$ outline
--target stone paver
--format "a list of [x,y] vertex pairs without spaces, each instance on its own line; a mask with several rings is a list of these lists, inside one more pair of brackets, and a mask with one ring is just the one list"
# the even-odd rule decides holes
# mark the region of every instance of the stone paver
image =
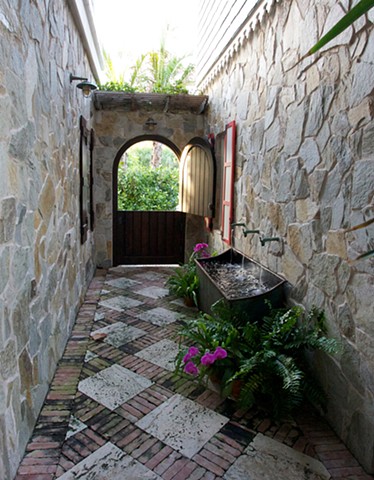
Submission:
[[309,406],[301,410],[295,418],[283,423],[275,423],[258,410],[237,411],[232,401],[222,399],[217,391],[201,386],[193,379],[175,377],[173,373],[173,359],[177,349],[175,333],[182,319],[196,315],[196,309],[188,308],[165,290],[165,281],[172,270],[166,267],[131,267],[121,266],[99,272],[91,283],[59,365],[17,474],[16,480],[90,479],[213,480],[324,479],[370,480],[374,477],[366,474],[351,454],[323,420]]

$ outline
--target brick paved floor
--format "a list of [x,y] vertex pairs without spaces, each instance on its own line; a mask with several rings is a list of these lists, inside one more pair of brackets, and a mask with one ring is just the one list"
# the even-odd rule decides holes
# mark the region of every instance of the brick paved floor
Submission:
[[[230,472],[248,450],[248,445],[256,440],[270,438],[322,462],[334,480],[344,479],[361,480],[374,478],[366,474],[355,459],[324,421],[310,408],[304,409],[291,422],[277,423],[271,421],[259,411],[236,411],[233,401],[221,399],[217,392],[202,387],[192,379],[178,378],[173,375],[171,359],[176,331],[181,320],[197,314],[196,309],[189,309],[165,290],[165,281],[172,270],[166,267],[117,267],[107,271],[98,271],[89,288],[62,358],[58,366],[48,394],[17,474],[16,480],[89,479],[141,479],[212,480],[220,478],[253,478]],[[82,474],[82,460],[88,472],[92,465],[103,470],[95,476]],[[192,425],[195,417],[202,426],[201,432],[195,434]],[[178,428],[182,433],[184,441],[177,435]],[[110,475],[102,474],[110,467]]]

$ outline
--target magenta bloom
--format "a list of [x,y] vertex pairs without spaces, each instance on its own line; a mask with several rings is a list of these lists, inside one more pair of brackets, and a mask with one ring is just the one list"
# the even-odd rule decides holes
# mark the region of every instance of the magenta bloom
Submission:
[[208,352],[204,354],[201,359],[201,363],[206,366],[213,365],[216,360],[215,354]]
[[208,244],[204,243],[199,243],[195,245],[194,249],[193,249],[195,253],[200,252],[198,251],[205,250],[207,247],[208,249]]
[[223,359],[227,357],[227,351],[223,348],[219,346],[218,346],[213,354],[216,360],[221,359]]
[[184,372],[190,374],[194,376],[197,376],[198,374],[198,369],[195,364],[191,361],[190,361],[185,365],[184,370]]
[[187,353],[183,358],[183,362],[186,363],[192,358],[197,355],[199,354],[199,350],[197,347],[191,346],[193,347],[190,347]]

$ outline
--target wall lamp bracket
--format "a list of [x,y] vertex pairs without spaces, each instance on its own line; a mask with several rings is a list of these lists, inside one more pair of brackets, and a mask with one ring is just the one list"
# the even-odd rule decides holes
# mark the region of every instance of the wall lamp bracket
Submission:
[[153,131],[157,125],[157,123],[153,118],[149,117],[146,121],[144,125],[145,128],[150,131]]
[[81,82],[77,84],[77,88],[81,89],[84,97],[89,97],[92,91],[96,89],[97,89],[97,85],[93,83],[88,81],[88,78],[84,77],[75,76],[70,73],[70,84],[74,81],[79,81]]

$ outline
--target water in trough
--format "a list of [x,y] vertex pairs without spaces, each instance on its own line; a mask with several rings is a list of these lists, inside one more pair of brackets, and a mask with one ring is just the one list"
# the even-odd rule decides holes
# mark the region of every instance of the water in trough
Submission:
[[226,263],[216,262],[213,261],[204,265],[205,269],[215,283],[224,291],[227,298],[232,299],[240,297],[249,297],[261,294],[267,291],[272,287],[266,284],[266,280],[261,278],[263,270],[256,265]]
[[267,303],[268,300],[274,307],[281,306],[283,302],[283,289],[284,279],[252,259],[231,248],[216,256],[202,259],[196,259],[197,273],[200,284],[198,294],[198,305],[201,310],[207,313],[211,313],[211,306],[220,299],[224,298],[230,306],[246,311],[256,312],[260,316],[268,310]]

